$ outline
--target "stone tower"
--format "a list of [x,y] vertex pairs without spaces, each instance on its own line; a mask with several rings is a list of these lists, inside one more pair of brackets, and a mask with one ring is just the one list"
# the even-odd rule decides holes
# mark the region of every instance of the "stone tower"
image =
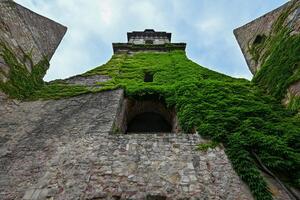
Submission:
[[[98,199],[140,199],[155,200],[192,199],[211,199],[250,200],[254,199],[247,185],[240,179],[229,160],[221,143],[215,144],[201,137],[196,130],[195,123],[206,119],[194,118],[188,119],[184,129],[179,118],[190,117],[190,113],[179,113],[179,106],[175,106],[171,98],[177,95],[177,89],[186,94],[179,97],[179,101],[183,102],[181,106],[193,110],[191,115],[195,115],[209,107],[208,102],[203,106],[187,104],[196,94],[197,87],[206,86],[199,90],[205,92],[212,88],[215,92],[225,85],[230,85],[234,82],[233,86],[221,95],[232,92],[238,86],[247,91],[246,98],[250,96],[246,87],[249,82],[235,79],[206,69],[187,59],[185,51],[186,43],[171,43],[171,33],[157,32],[151,29],[144,30],[127,33],[128,43],[113,43],[114,55],[106,64],[79,75],[67,79],[45,83],[41,81],[42,76],[35,77],[20,59],[14,59],[14,64],[4,63],[13,72],[17,69],[23,71],[24,79],[14,82],[13,89],[24,89],[17,85],[31,80],[25,78],[32,77],[35,82],[38,77],[41,84],[36,89],[22,98],[3,98],[0,105],[0,116],[4,116],[0,121],[0,199],[7,200],[13,199],[38,200],[60,199],[64,200],[81,199],[87,200]],[[35,55],[40,59],[46,55],[49,60],[66,29],[55,23],[31,12],[10,1],[1,1],[1,24],[11,24],[9,29],[17,28],[27,33],[6,37],[7,32],[1,29],[0,38],[7,38],[4,51],[12,57],[24,56],[14,49],[15,41],[23,41],[32,48]],[[291,199],[283,188],[271,177],[261,172],[266,178],[275,199]],[[30,20],[20,27],[6,15],[19,16],[23,11]],[[207,115],[216,113],[217,117],[224,112],[225,103],[221,102],[221,106],[214,110],[210,108]],[[214,129],[219,121],[215,120],[212,125],[204,124],[204,127]],[[42,32],[41,19],[49,29],[47,33]],[[202,104],[209,92],[199,97]],[[9,73],[8,80],[16,80],[13,73]],[[10,85],[0,82],[9,91]],[[236,103],[228,100],[231,108]],[[191,90],[181,86],[192,86]],[[225,130],[216,129],[218,134]],[[213,99],[212,107],[216,106],[214,99],[215,95]],[[247,101],[239,94],[238,98]],[[240,120],[235,116],[232,121]],[[2,51],[0,55],[7,59]],[[171,74],[168,81],[164,79]],[[15,21],[21,21],[16,16]],[[245,152],[238,148],[238,152]],[[26,49],[22,45],[16,45]],[[243,170],[250,166],[246,165]]]
[[[291,1],[272,11],[239,28],[235,29],[234,33],[246,60],[250,70],[254,76],[256,75],[265,64],[268,58],[272,56],[271,48],[275,49],[276,48],[269,43],[275,44],[279,44],[279,46],[283,46],[283,38],[279,32],[286,29],[289,33],[283,37],[298,37],[296,36],[300,34],[300,0],[291,0]],[[299,101],[300,103],[300,81],[299,78],[292,81],[282,83],[287,86],[277,85],[280,80],[276,80],[268,85],[264,84],[261,84],[262,87],[266,87],[268,90],[272,90],[272,85],[281,88],[281,86],[283,95],[274,95],[274,96],[282,99],[283,104],[290,106],[298,104],[298,108],[294,108],[300,110]],[[299,68],[292,69],[293,65],[297,65],[297,60],[287,69],[282,69],[279,74],[290,74],[286,77],[284,79],[288,80],[291,76],[296,75]],[[264,75],[263,80],[267,79],[267,74],[272,74],[272,71],[279,71],[278,67],[270,67]],[[299,54],[296,49],[292,49],[294,52]],[[283,63],[287,63],[289,61],[280,61]],[[291,55],[284,55],[285,57],[289,57]],[[280,58],[280,55],[276,55],[277,58]],[[290,50],[293,47],[289,47]],[[278,73],[276,76],[279,77]]]
[[[0,198],[4,200],[15,199],[33,200],[54,199],[154,199],[206,198],[253,199],[246,185],[242,182],[234,171],[226,155],[222,146],[203,152],[196,150],[198,144],[208,142],[196,134],[183,134],[179,128],[175,109],[167,108],[162,100],[151,97],[145,100],[129,99],[125,97],[122,89],[56,100],[22,102],[5,99],[0,107],[1,118],[0,125],[1,129]],[[7,28],[1,31],[1,36],[16,55],[23,56],[13,48],[32,49],[37,61],[44,55],[52,56],[53,51],[58,44],[66,29],[10,1],[0,2],[1,8],[1,21]],[[128,43],[113,43],[114,54],[132,54],[138,52],[167,52],[175,50],[184,51],[186,45],[182,43],[171,43],[171,33],[162,32],[146,29],[145,31],[128,33]],[[96,83],[109,81],[110,77],[102,75],[93,76],[78,76],[65,80],[65,83],[93,87]],[[144,123],[150,120],[155,120],[160,122],[150,126]],[[28,22],[21,25],[15,22],[25,22],[19,17],[20,13]],[[49,27],[47,32],[42,32],[41,23]],[[151,83],[151,73],[149,78],[145,78]],[[22,34],[16,30],[25,30]],[[43,40],[48,37],[52,40]],[[8,38],[7,33],[12,33]],[[115,134],[116,129],[119,134]]]
[[[50,60],[63,37],[66,32],[67,28],[49,19],[35,13],[20,5],[15,3],[11,0],[5,0],[0,2],[0,14],[1,12],[0,21],[0,42],[4,43],[11,48],[14,53],[16,54],[18,59],[22,60],[25,54],[32,54],[32,65],[36,64],[42,60],[45,56],[49,60]],[[3,59],[4,58],[0,57],[0,65],[1,69],[0,74],[0,81],[7,81],[9,72],[10,69]],[[26,66],[29,71],[32,71],[30,63],[26,63]]]
[[171,33],[161,32],[157,32],[152,29],[146,29],[143,31],[136,31],[127,33],[128,42],[126,43],[113,43],[113,47],[114,53],[122,53],[126,52],[131,53],[141,51],[163,52],[165,52],[175,50],[185,50],[186,44],[184,43],[171,43]]

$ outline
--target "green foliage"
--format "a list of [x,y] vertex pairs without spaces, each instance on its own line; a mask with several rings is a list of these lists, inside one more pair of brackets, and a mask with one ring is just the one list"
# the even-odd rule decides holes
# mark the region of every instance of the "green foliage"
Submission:
[[[204,150],[222,142],[226,148],[227,153],[231,160],[235,169],[241,177],[249,186],[257,199],[272,199],[271,195],[264,180],[261,176],[251,153],[253,151],[257,154],[267,167],[275,173],[288,173],[289,181],[298,187],[299,174],[296,173],[300,166],[300,134],[299,119],[294,112],[286,110],[275,98],[266,95],[250,82],[244,79],[236,79],[204,68],[189,60],[183,51],[173,51],[168,53],[139,53],[132,55],[114,55],[109,62],[82,75],[87,76],[99,74],[111,76],[111,80],[102,84],[103,86],[124,88],[126,96],[137,98],[147,94],[156,94],[165,99],[168,106],[175,106],[181,127],[186,132],[196,128],[201,135],[211,138],[214,142],[198,147]],[[154,82],[144,82],[144,76],[146,72],[154,75]]]
[[[251,153],[255,152],[262,162],[275,174],[283,174],[287,177],[286,181],[300,188],[300,183],[300,117],[296,113],[282,107],[279,100],[283,95],[289,85],[299,79],[299,52],[300,48],[298,36],[290,36],[286,30],[278,31],[279,22],[274,26],[277,31],[273,38],[264,38],[262,43],[253,50],[258,55],[263,47],[268,50],[261,58],[264,62],[263,66],[253,81],[267,90],[277,98],[266,95],[257,86],[246,80],[233,78],[202,67],[187,58],[184,51],[174,51],[162,53],[138,53],[131,55],[120,54],[114,55],[110,61],[104,65],[87,72],[80,76],[103,75],[109,76],[113,79],[103,83],[99,83],[102,87],[93,87],[69,85],[61,81],[44,84],[41,79],[45,68],[35,66],[37,71],[31,74],[26,71],[26,67],[17,60],[11,52],[5,49],[3,56],[12,69],[10,73],[10,82],[0,85],[2,89],[13,97],[30,100],[39,99],[55,99],[119,88],[124,88],[126,97],[139,98],[145,95],[155,94],[165,99],[168,106],[175,106],[181,127],[186,132],[196,129],[202,135],[210,138],[213,142],[198,148],[205,150],[219,143],[223,143],[235,169],[239,175],[249,186],[256,199],[273,199]],[[144,82],[144,73],[150,73],[154,75],[153,82]],[[299,99],[294,99],[293,109],[299,107]]]
[[[286,20],[290,13],[295,10],[295,6],[291,4],[281,15],[277,21],[272,28],[272,32],[262,43],[257,45],[253,44],[250,48],[249,46],[249,51],[252,55],[254,60],[261,62],[261,67],[260,69],[253,79],[253,81],[261,87],[265,89],[268,93],[272,95],[279,100],[284,98],[287,92],[288,87],[294,83],[300,80],[300,34],[291,34],[292,30],[287,26],[285,24]],[[299,103],[299,99],[292,99],[289,104],[289,108],[296,110],[300,109]]]
[[293,110],[300,110],[300,96],[292,96],[289,101],[288,108],[288,109]]
[[[48,60],[45,58],[41,61],[35,65],[33,63],[30,55],[25,54],[20,62],[18,59],[10,49],[2,42],[0,42],[0,56],[2,57],[9,67],[9,72],[8,76],[2,71],[0,71],[3,76],[7,76],[8,80],[7,82],[0,82],[0,89],[13,98],[23,99],[31,96],[33,92],[42,87],[44,83],[42,78],[43,78],[49,65]],[[28,70],[25,63],[33,70],[30,73]]]
[[209,149],[213,149],[217,147],[219,144],[219,143],[214,141],[210,141],[206,143],[202,143],[198,145],[197,149],[201,151],[205,151],[205,152]]
[[[187,58],[184,51],[172,51],[168,53],[139,53],[132,55],[114,55],[109,62],[82,75],[87,76],[99,74],[109,76],[113,79],[101,84],[102,88],[70,85],[60,81],[45,84],[37,77],[42,77],[42,71],[35,76],[28,74],[25,69],[8,51],[4,55],[11,68],[15,67],[11,72],[12,83],[17,89],[10,93],[14,97],[30,99],[55,99],[88,93],[123,88],[127,96],[138,98],[147,94],[156,94],[165,99],[168,106],[175,106],[181,126],[186,133],[195,128],[202,135],[212,138],[213,143],[202,148],[209,148],[213,144],[223,143],[236,171],[249,186],[257,199],[272,199],[264,180],[261,176],[251,154],[253,150],[270,170],[276,173],[284,173],[295,186],[299,187],[299,175],[298,170],[300,166],[300,154],[299,117],[294,113],[284,109],[275,99],[266,95],[250,82],[244,79],[237,79],[206,69],[191,61]],[[153,82],[144,82],[144,73],[150,73],[154,75]]]
[[[8,76],[1,68],[0,70],[0,74],[8,78],[6,82],[0,82],[0,90],[7,94],[12,98],[23,100],[51,99],[58,99],[66,97],[70,97],[82,94],[100,92],[100,91],[116,89],[116,86],[107,84],[106,86],[100,88],[98,87],[90,87],[78,85],[72,85],[64,83],[64,81],[55,81],[50,83],[46,83],[42,80],[49,66],[49,62],[46,58],[34,65],[30,55],[23,53],[23,57],[22,60],[18,59],[11,49],[4,43],[0,41],[0,56],[2,57],[9,68],[9,72]],[[31,71],[32,72],[28,71],[27,67],[30,67]]]

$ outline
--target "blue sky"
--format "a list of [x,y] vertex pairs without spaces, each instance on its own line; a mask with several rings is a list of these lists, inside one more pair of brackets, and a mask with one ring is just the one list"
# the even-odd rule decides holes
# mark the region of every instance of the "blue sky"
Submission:
[[243,77],[249,79],[252,77],[236,41],[233,34],[233,30],[274,9],[287,2],[289,0],[50,0],[14,0],[22,5],[40,14],[48,17],[68,27],[68,31],[61,44],[57,50],[50,63],[50,68],[47,73],[45,80],[49,81],[54,79],[65,78],[81,73],[100,65],[108,61],[112,55],[112,42],[126,42],[126,32],[136,30],[143,30],[147,28],[151,28],[156,30],[172,32],[172,42],[187,42],[187,54],[189,58],[203,66],[222,73],[236,77]]

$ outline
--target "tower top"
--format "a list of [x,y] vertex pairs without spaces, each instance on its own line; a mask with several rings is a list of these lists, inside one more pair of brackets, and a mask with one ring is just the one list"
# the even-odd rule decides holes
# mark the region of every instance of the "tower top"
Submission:
[[171,43],[171,38],[172,34],[170,33],[165,32],[161,31],[156,31],[153,29],[146,29],[143,31],[138,31],[128,32],[127,35],[127,43],[113,43],[113,47],[114,53],[131,53],[144,51],[159,52],[166,52],[174,50],[185,50],[187,44],[183,43]]
[[157,44],[170,43],[171,41],[171,33],[163,32],[157,32],[153,30],[155,29],[146,29],[143,31],[138,31],[128,32],[127,35],[128,43],[133,43],[142,44],[140,43],[149,44]]

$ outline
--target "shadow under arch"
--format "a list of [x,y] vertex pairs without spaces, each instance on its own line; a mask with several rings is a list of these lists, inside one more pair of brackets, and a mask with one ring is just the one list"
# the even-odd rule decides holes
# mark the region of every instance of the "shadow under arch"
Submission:
[[124,98],[121,105],[116,119],[114,125],[113,132],[130,134],[131,133],[178,133],[181,131],[176,114],[175,109],[173,108],[167,108],[164,100],[158,96],[154,95],[145,95],[137,99],[133,98]]

